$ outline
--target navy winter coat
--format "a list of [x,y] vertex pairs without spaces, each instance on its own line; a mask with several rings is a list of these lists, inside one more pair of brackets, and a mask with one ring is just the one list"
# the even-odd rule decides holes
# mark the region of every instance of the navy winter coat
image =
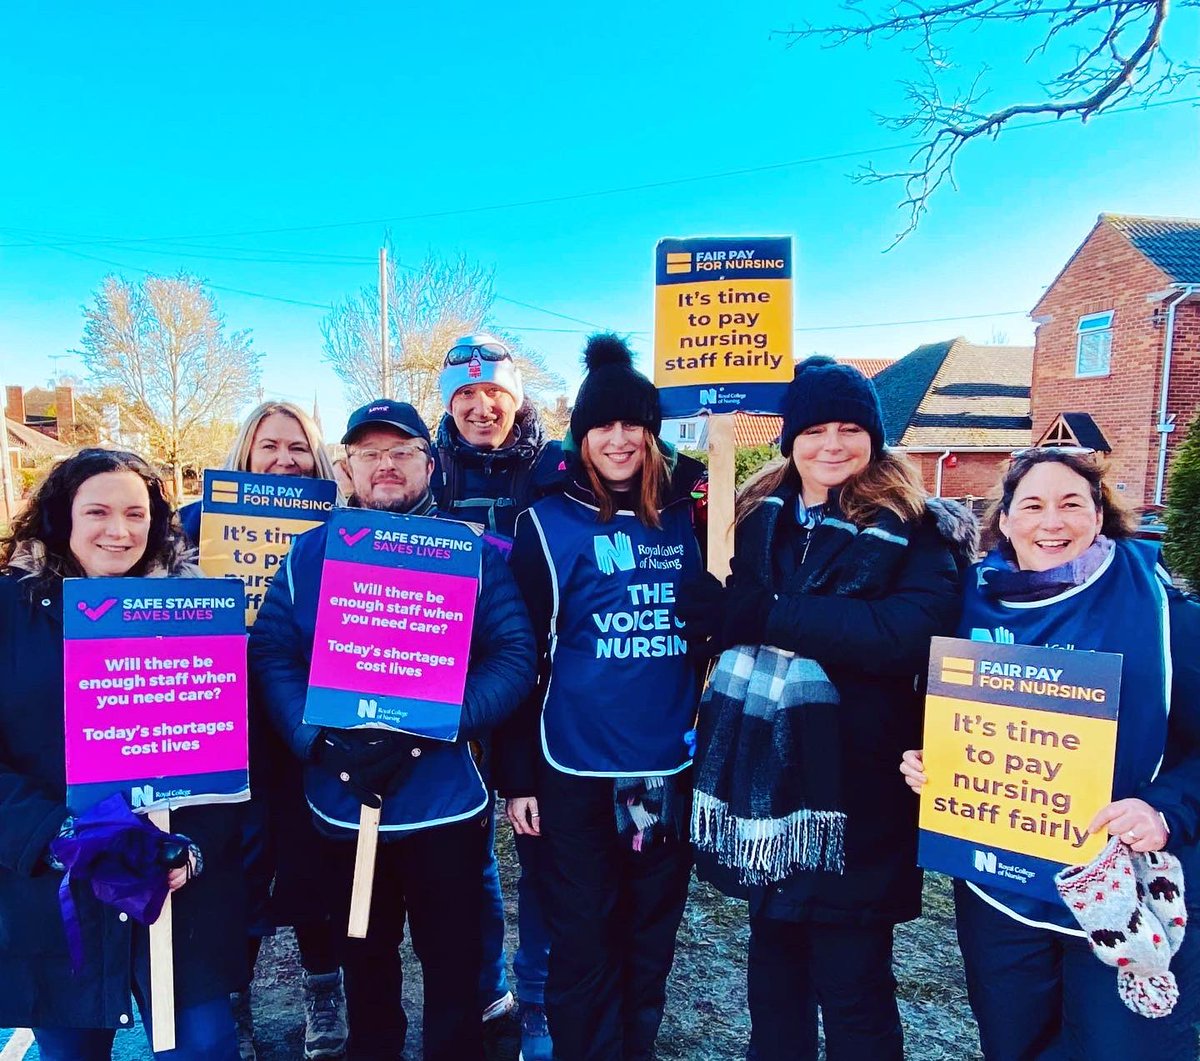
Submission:
[[[844,874],[802,871],[771,887],[749,889],[750,914],[788,920],[848,924],[893,924],[919,917],[922,875],[917,866],[917,805],[897,768],[904,750],[920,746],[923,705],[922,689],[932,636],[953,634],[959,611],[959,572],[972,558],[973,523],[938,522],[931,512],[912,528],[904,561],[886,595],[871,599],[801,593],[792,590],[810,573],[803,563],[790,578],[774,581],[778,599],[768,614],[765,642],[816,660],[825,670],[840,696],[840,746],[829,751],[839,756],[847,819]],[[764,505],[737,527],[732,581],[759,582],[780,544],[765,539],[759,528],[767,512]]]
[[[132,1024],[131,975],[136,975],[148,994],[147,931],[76,885],[73,892],[82,928],[84,967],[73,975],[57,895],[62,874],[47,868],[43,856],[67,816],[63,728],[62,583],[60,579],[18,579],[16,572],[0,576],[0,1026],[123,1027]],[[237,987],[244,974],[245,942],[239,845],[241,808],[235,804],[184,808],[172,813],[171,828],[192,838],[204,856],[204,873],[173,895],[176,1006],[183,1007],[219,997]]]
[[[424,752],[395,793],[385,794],[380,837],[386,839],[406,829],[438,824],[447,818],[419,816],[414,823],[409,812],[416,801],[427,807],[437,802],[459,809],[464,792],[431,792],[421,778],[455,776],[455,785],[478,784],[481,811],[487,798],[477,771],[470,765],[469,741],[483,738],[514,711],[533,686],[535,674],[533,633],[517,587],[499,551],[485,544],[458,742]],[[294,540],[283,572],[274,579],[250,635],[251,685],[282,737],[299,759],[309,763],[321,729],[303,722],[327,528],[319,526]],[[332,823],[358,823],[360,807],[347,788],[325,771],[312,765],[305,770],[305,790],[323,831],[348,836]],[[452,758],[461,764],[456,770]]]

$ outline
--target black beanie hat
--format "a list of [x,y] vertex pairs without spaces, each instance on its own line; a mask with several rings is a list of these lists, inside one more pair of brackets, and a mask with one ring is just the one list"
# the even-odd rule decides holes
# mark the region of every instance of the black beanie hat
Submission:
[[614,334],[596,334],[588,339],[583,358],[588,373],[579,389],[570,419],[570,431],[576,446],[580,448],[588,431],[594,427],[615,421],[626,421],[642,425],[658,437],[662,419],[658,393],[652,382],[634,369],[632,354],[625,342]]
[[798,434],[809,427],[830,422],[854,423],[865,429],[871,438],[873,458],[883,451],[885,441],[880,402],[873,382],[854,367],[838,363],[830,357],[817,355],[808,358],[796,366],[794,377],[785,394],[782,407],[783,427],[781,437],[781,451],[784,456],[790,455],[792,444]]

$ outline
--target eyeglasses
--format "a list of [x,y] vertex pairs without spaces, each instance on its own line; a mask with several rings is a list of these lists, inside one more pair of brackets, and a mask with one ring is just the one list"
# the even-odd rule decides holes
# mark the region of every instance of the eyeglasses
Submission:
[[399,464],[415,459],[419,456],[428,457],[429,450],[421,445],[400,445],[386,450],[372,449],[360,449],[347,453],[350,457],[356,460],[363,466],[372,466],[380,463],[385,454],[389,457],[392,463]]
[[444,366],[453,366],[466,364],[476,356],[485,361],[496,362],[506,360],[512,360],[512,353],[504,345],[497,343],[483,343],[481,344],[467,344],[454,346],[446,354]]

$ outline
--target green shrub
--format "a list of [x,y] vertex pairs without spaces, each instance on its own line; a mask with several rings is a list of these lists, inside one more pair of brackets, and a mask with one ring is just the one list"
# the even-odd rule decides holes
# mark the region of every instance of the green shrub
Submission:
[[[735,453],[735,484],[738,489],[755,473],[766,464],[780,456],[777,449],[769,444],[750,447],[739,447]],[[692,450],[680,450],[685,454],[701,462],[707,467],[709,463],[709,456],[706,451]]]
[[1185,437],[1178,449],[1173,462],[1164,517],[1168,528],[1164,548],[1164,557],[1173,576],[1186,580],[1191,587],[1200,586],[1200,415],[1190,423]]

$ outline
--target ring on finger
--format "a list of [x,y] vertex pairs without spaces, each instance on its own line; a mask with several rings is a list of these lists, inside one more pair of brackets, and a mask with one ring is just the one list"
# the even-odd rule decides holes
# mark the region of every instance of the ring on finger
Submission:
[[1131,830],[1125,833],[1125,838],[1128,843],[1133,843],[1137,842],[1139,838],[1136,833]]

